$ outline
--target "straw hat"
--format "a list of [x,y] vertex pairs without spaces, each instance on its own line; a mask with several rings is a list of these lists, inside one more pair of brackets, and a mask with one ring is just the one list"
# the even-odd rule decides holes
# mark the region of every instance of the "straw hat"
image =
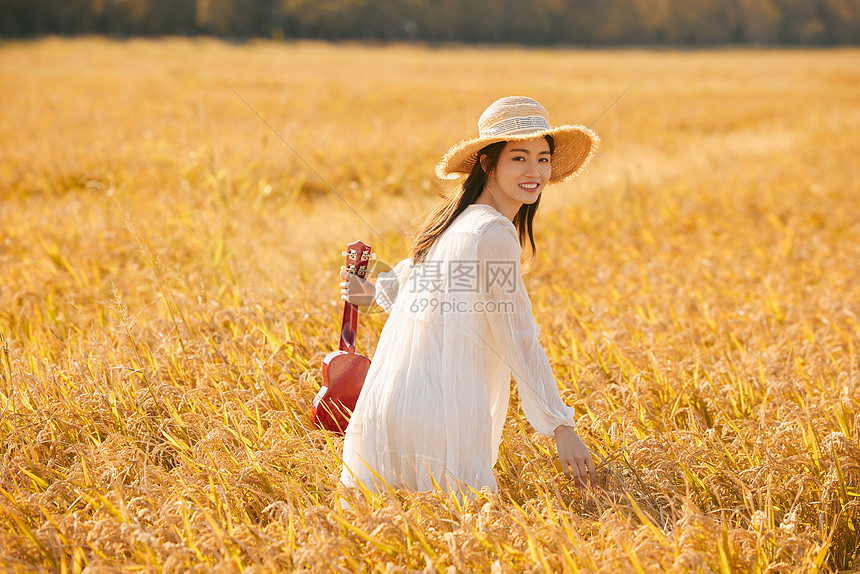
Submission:
[[592,158],[597,148],[599,138],[593,130],[581,125],[566,125],[554,128],[550,127],[548,112],[541,104],[531,98],[519,96],[509,96],[497,100],[485,110],[478,121],[479,137],[459,142],[450,148],[436,166],[435,173],[441,179],[455,179],[461,174],[469,174],[477,159],[478,151],[495,142],[530,139],[550,135],[554,139],[555,147],[551,162],[552,172],[550,183],[565,181],[579,174]]

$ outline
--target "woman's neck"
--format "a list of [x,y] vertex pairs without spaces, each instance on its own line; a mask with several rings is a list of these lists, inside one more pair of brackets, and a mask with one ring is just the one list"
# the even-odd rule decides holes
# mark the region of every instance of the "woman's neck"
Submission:
[[491,206],[513,223],[514,218],[522,205],[522,202],[513,201],[509,198],[505,197],[501,199],[494,196],[491,190],[485,186],[483,190],[474,203],[477,204],[483,204]]

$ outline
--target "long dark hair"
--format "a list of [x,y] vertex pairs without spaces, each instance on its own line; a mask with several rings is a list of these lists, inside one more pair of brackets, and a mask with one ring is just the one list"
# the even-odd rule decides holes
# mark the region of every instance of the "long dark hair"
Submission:
[[[507,142],[502,141],[488,145],[478,152],[476,161],[461,188],[445,195],[430,211],[417,232],[412,246],[410,256],[413,264],[422,264],[435,241],[468,206],[474,203],[484,190],[490,174],[496,168],[501,152]],[[540,203],[540,194],[533,204],[522,204],[512,221],[517,229],[520,245],[524,245],[525,237],[529,240],[532,256],[537,252],[533,236],[533,220]],[[548,135],[544,137],[549,145],[551,156],[554,151],[554,139]],[[486,169],[482,166],[482,156],[486,156],[484,161]]]

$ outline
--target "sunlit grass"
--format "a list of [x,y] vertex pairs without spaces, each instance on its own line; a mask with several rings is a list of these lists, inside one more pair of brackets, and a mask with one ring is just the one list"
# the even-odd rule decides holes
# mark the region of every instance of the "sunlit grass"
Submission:
[[[151,570],[168,572],[221,570],[575,572],[828,572],[860,570],[860,401],[857,344],[860,327],[860,167],[857,50],[676,52],[377,47],[258,43],[236,46],[206,40],[115,43],[91,40],[4,44],[0,49],[4,122],[0,123],[0,565],[11,571]],[[321,360],[335,345],[340,316],[336,278],[344,244],[361,237],[390,265],[407,254],[412,223],[443,188],[432,177],[433,164],[454,140],[471,136],[482,108],[504,94],[530,94],[546,104],[556,123],[596,123],[603,145],[587,175],[547,191],[537,222],[538,255],[526,267],[533,307],[564,399],[581,413],[579,429],[599,463],[600,489],[583,494],[566,482],[553,461],[554,442],[532,432],[514,397],[496,469],[500,490],[463,502],[447,493],[338,493],[340,440],[311,427],[306,413],[319,385]],[[359,345],[371,355],[385,316],[364,315]],[[230,85],[319,173],[319,178],[233,93]]]

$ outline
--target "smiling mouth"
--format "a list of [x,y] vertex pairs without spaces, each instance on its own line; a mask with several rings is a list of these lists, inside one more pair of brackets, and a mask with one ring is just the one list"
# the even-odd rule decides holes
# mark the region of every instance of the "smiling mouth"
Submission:
[[539,183],[535,182],[529,182],[520,184],[519,183],[519,187],[524,190],[530,192],[536,191],[540,186]]

